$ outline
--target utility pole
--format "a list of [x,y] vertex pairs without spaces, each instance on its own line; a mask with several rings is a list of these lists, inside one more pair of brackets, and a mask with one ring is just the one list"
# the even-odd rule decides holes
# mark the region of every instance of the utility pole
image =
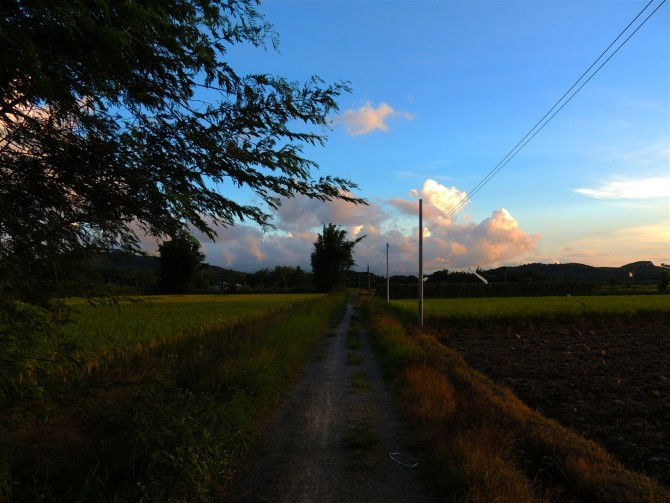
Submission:
[[387,292],[386,298],[388,304],[390,301],[390,288],[389,267],[389,245],[390,244],[386,243],[386,294]]
[[423,239],[422,206],[422,199],[419,199],[419,268],[418,291],[418,326],[423,327]]

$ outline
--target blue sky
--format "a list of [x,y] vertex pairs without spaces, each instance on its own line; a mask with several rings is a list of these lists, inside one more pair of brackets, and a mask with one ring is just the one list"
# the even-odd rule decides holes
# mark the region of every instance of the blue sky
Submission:
[[[535,262],[619,266],[636,260],[670,263],[670,4],[664,4],[555,118],[457,213],[446,216],[499,163],[648,3],[644,1],[539,0],[535,1],[266,0],[259,9],[279,32],[279,51],[237,47],[226,56],[237,71],[273,73],[300,82],[315,74],[327,81],[349,81],[354,92],[341,96],[339,116],[333,116],[327,146],[305,150],[320,166],[319,172],[353,179],[370,205],[362,208],[340,203],[324,204],[302,198],[288,200],[275,216],[276,231],[265,233],[243,222],[222,232],[216,242],[202,240],[208,263],[248,271],[282,264],[310,269],[309,258],[318,231],[325,222],[339,224],[353,236],[368,235],[355,249],[358,268],[386,274],[386,243],[390,243],[390,274],[417,274],[418,198],[424,199],[424,271],[486,268]],[[636,27],[662,0],[654,0]]]

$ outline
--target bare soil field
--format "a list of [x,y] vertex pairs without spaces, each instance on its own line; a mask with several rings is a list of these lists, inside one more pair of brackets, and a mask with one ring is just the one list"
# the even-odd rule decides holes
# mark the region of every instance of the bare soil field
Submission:
[[670,323],[639,326],[630,325],[613,328],[546,328],[529,331],[488,333],[444,332],[439,334],[440,340],[461,353],[471,366],[511,389],[522,400],[545,415],[597,442],[631,469],[649,474],[666,486],[670,486]]

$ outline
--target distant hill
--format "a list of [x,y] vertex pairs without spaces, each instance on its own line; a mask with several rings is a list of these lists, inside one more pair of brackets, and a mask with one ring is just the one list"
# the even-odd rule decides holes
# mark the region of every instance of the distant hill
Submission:
[[[93,266],[103,271],[119,273],[117,274],[126,275],[135,273],[140,274],[153,274],[158,275],[160,271],[160,264],[159,257],[153,256],[132,255],[119,251],[113,251],[107,254],[97,257],[93,262]],[[200,273],[211,278],[212,282],[242,282],[249,274],[244,272],[232,270],[217,266],[204,263]]]
[[147,272],[153,271],[158,272],[160,268],[159,259],[155,256],[151,256],[133,255],[125,253],[121,251],[112,251],[109,253],[98,257],[93,261],[93,265],[100,269],[127,271],[132,269]]
[[[550,264],[534,263],[517,266],[508,266],[480,271],[489,282],[501,283],[506,282],[592,282],[604,284],[616,283],[621,284],[656,284],[660,281],[663,268],[655,265],[650,261],[640,261],[617,267],[598,267],[578,263],[558,264]],[[160,269],[159,257],[153,256],[129,255],[121,252],[114,252],[98,257],[94,262],[94,266],[105,271],[115,271],[122,274],[158,274]],[[205,263],[201,273],[210,278],[211,283],[218,282],[242,283],[250,274]],[[352,286],[360,282],[367,283],[367,276],[361,276],[361,273],[355,273],[350,282]],[[372,275],[372,285],[383,281],[384,277]],[[432,275],[436,281],[443,272],[438,271]],[[478,282],[474,276],[468,280]],[[464,273],[450,273],[450,275],[459,275]]]
[[502,267],[483,271],[482,274],[490,281],[500,282],[509,281],[552,281],[614,283],[658,283],[661,278],[663,268],[655,265],[650,261],[633,262],[620,267],[597,267],[577,263],[559,264],[547,264],[535,263],[511,267]]

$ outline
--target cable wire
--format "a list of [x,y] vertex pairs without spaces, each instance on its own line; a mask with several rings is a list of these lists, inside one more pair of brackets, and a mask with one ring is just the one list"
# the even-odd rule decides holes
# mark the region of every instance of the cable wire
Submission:
[[[619,34],[563,95],[507,154],[467,195],[448,212],[427,228],[429,232],[433,230],[464,206],[528,144],[578,93],[611,59],[660,8],[667,0],[662,0],[656,7],[595,70],[580,86],[579,82],[589,73],[617,42],[642,15],[650,7],[654,0],[650,0],[635,17]],[[418,241],[418,237],[409,237],[396,244],[390,244],[389,247],[398,247],[405,243],[409,244]]]

